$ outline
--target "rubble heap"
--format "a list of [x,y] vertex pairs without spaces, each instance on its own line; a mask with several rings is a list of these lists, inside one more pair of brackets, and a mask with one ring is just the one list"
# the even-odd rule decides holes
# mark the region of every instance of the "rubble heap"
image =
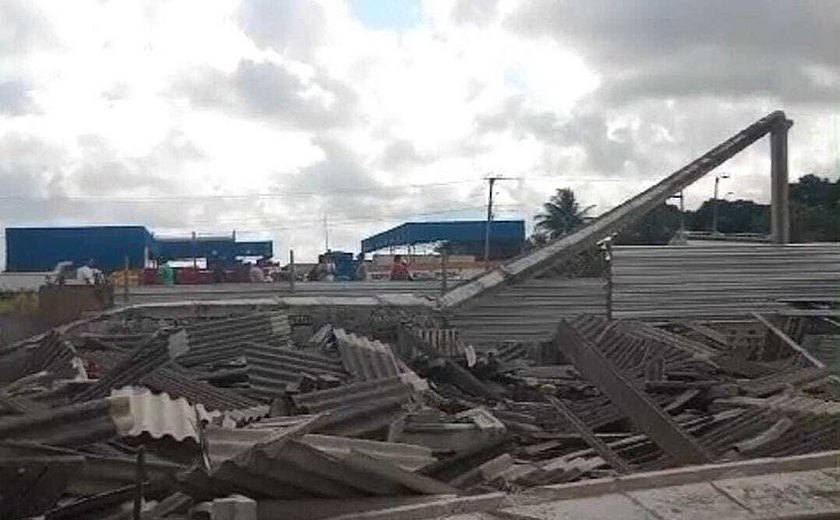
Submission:
[[[190,319],[102,318],[62,332],[56,330],[0,350],[0,518],[180,518],[253,508],[251,517],[312,519],[455,499],[462,510],[498,502],[500,492],[527,494],[535,487],[706,463],[807,454],[836,448],[840,432],[840,403],[833,400],[839,382],[833,368],[832,336],[800,319],[774,324],[750,323],[740,332],[687,322],[654,325],[584,315],[559,322],[552,340],[535,344],[501,344],[478,350],[457,340],[457,332],[402,321],[394,324],[389,342],[326,323],[306,341],[295,344],[285,312],[275,311]],[[798,344],[815,346],[810,354]]]

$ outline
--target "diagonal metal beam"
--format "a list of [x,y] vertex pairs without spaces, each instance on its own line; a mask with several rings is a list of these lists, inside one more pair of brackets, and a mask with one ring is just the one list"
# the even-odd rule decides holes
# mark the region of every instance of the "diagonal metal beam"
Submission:
[[706,463],[712,460],[711,455],[688,434],[665,412],[641,390],[623,376],[617,367],[593,344],[579,334],[567,320],[560,320],[553,343],[572,363],[582,375],[597,385],[628,418],[635,425],[644,432],[662,449],[671,455],[676,462],[688,464]]

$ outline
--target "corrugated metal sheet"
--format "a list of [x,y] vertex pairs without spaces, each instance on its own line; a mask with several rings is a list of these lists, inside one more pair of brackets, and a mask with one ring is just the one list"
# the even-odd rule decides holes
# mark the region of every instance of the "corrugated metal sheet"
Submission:
[[[460,244],[472,244],[480,247],[484,244],[487,223],[483,220],[471,221],[419,222],[408,222],[362,240],[361,248],[362,252],[369,252],[393,246],[411,245],[416,244],[448,241]],[[525,224],[523,220],[492,220],[490,229],[491,248],[494,252],[502,248],[514,254],[518,254],[525,240]]]
[[607,297],[605,281],[597,278],[565,279],[546,278],[542,279],[530,279],[501,288],[498,292],[492,293],[472,301],[467,305],[453,310],[448,320],[450,325],[460,329],[462,342],[479,346],[493,346],[502,342],[521,341],[535,342],[549,339],[555,330],[559,319],[584,314],[605,314]]
[[840,294],[840,244],[826,243],[822,244],[765,245],[735,245],[696,247],[654,247],[638,246],[614,247],[612,256],[613,314],[615,318],[634,318],[658,320],[677,318],[706,319],[748,317],[752,311],[772,311],[782,308],[775,300],[795,297],[832,298]]
[[355,378],[362,381],[368,381],[394,377],[399,375],[400,371],[394,354],[389,346],[379,341],[348,333],[341,329],[335,329],[333,332],[336,338],[344,367]]
[[[179,285],[173,286],[143,286],[130,288],[130,301],[131,305],[170,302],[227,300],[255,298],[297,297],[304,298],[333,297],[339,296],[348,298],[369,297],[380,295],[408,294],[434,296],[441,292],[441,283],[436,281],[384,282],[316,282],[296,283],[294,293],[290,292],[289,283],[251,284]],[[120,305],[124,304],[121,298],[117,298],[115,304]]]

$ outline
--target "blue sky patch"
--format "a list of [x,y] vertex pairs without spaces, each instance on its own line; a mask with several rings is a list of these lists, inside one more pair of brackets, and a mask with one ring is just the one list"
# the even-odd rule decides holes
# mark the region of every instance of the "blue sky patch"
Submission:
[[376,30],[406,30],[418,25],[421,19],[421,6],[419,0],[350,0],[349,4],[353,15],[361,21],[366,27]]

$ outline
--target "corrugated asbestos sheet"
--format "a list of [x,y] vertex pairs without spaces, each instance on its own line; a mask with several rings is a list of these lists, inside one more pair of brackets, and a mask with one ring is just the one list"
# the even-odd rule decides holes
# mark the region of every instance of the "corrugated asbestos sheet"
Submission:
[[782,307],[775,301],[782,298],[836,298],[840,291],[840,243],[769,245],[726,245],[695,247],[655,247],[637,246],[615,247],[612,254],[613,312],[615,318],[634,318],[660,320],[675,318],[705,319],[749,317],[751,311],[773,311]]
[[381,430],[387,427],[403,413],[406,406],[410,403],[415,387],[409,380],[417,376],[413,374],[405,374],[399,377],[388,378],[345,385],[341,387],[296,395],[292,398],[296,406],[309,413],[330,412],[325,419],[320,421],[317,431],[325,434],[350,436],[367,434]]
[[80,373],[81,360],[77,359],[75,348],[67,341],[64,335],[53,330],[48,333],[40,336],[37,342],[14,349],[0,349],[0,382],[11,382],[24,376],[42,371],[49,371],[52,378],[65,378],[72,379]]
[[248,409],[259,407],[261,403],[252,399],[227,389],[215,387],[209,384],[191,379],[188,375],[177,370],[169,368],[160,368],[140,379],[140,383],[157,393],[166,393],[171,396],[177,398],[181,397],[194,404],[202,404],[209,410],[216,410],[223,411]]
[[311,413],[317,413],[323,411],[335,410],[357,404],[374,403],[394,399],[402,402],[410,398],[412,391],[412,385],[404,381],[402,377],[396,376],[389,378],[344,385],[338,388],[322,390],[313,392],[300,394],[293,397],[295,404]]
[[539,341],[549,339],[554,332],[559,319],[578,315],[583,313],[601,315],[606,313],[607,294],[605,281],[597,278],[567,279],[530,279],[503,287],[499,291],[479,298],[462,307],[453,310],[448,323],[461,331],[461,341],[478,346],[517,341]]
[[286,313],[279,312],[271,313],[258,313],[224,319],[213,319],[190,325],[184,328],[185,336],[184,340],[188,350],[177,358],[179,364],[186,367],[222,362],[241,355],[241,347],[249,342],[271,343],[280,346],[288,345],[291,332]]
[[8,442],[2,442],[0,446],[0,518],[7,519],[36,517],[56,502],[71,480],[84,467],[85,459],[77,452],[32,444]]
[[170,362],[172,358],[172,340],[165,334],[155,334],[148,339],[134,348],[132,352],[123,359],[113,368],[106,373],[91,386],[76,396],[73,401],[77,402],[109,396],[112,389],[135,383],[144,376]]
[[368,381],[394,377],[400,374],[394,354],[389,346],[379,341],[348,333],[341,329],[335,329],[334,332],[345,369],[357,379],[363,381]]
[[166,394],[155,395],[148,391],[123,390],[110,397],[62,407],[18,417],[11,417],[0,420],[0,440],[10,439],[35,441],[62,446],[77,446],[106,440],[119,436],[136,436],[147,434],[153,438],[171,437],[179,441],[189,438],[198,441],[198,421],[208,421],[212,418],[201,405],[192,406],[184,399],[172,399]]
[[268,400],[274,399],[287,390],[289,385],[298,383],[302,377],[331,380],[335,385],[348,379],[348,375],[344,370],[340,360],[335,360],[309,352],[279,348],[257,343],[250,343],[244,347],[243,351],[247,364],[248,379],[250,388],[249,393],[261,399]]
[[[389,461],[409,471],[414,471],[437,460],[432,454],[432,450],[428,447],[402,443],[386,442],[326,435],[307,434],[299,438],[302,442],[323,452],[338,457],[348,455],[353,450],[375,458]],[[253,445],[269,438],[283,429],[275,428],[260,428],[258,423],[254,428],[233,429],[225,428],[211,428],[206,431],[208,453],[212,464],[218,464],[247,450]]]
[[[302,497],[323,497],[342,498],[362,496],[377,496],[451,492],[452,488],[429,478],[411,473],[392,463],[352,450],[344,454],[343,450],[332,455],[303,441],[291,429],[272,432],[257,442],[249,441],[247,449],[225,459],[224,452],[234,452],[229,445],[221,447],[222,459],[211,460],[213,469],[209,472],[197,469],[187,476],[186,484],[198,490],[237,492],[244,492],[253,497],[295,498]],[[210,453],[214,451],[211,438],[208,444]]]

